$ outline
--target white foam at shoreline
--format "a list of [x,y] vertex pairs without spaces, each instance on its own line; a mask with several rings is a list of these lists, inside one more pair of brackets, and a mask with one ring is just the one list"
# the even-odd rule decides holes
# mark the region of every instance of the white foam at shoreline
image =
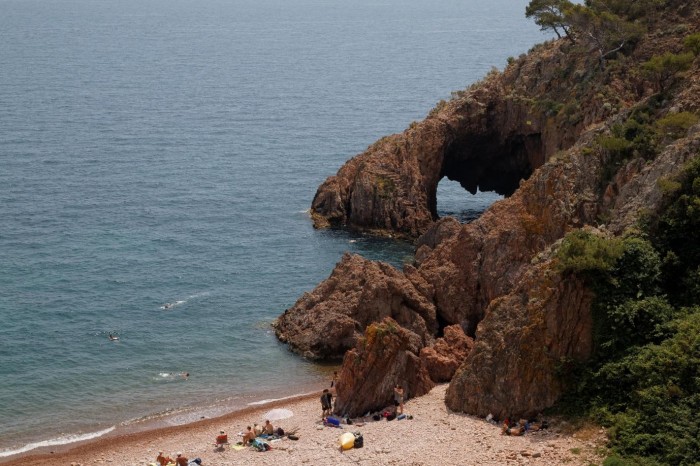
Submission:
[[301,393],[288,396],[279,398],[275,398],[265,399],[258,401],[247,403],[247,406],[257,406],[266,404],[278,401],[282,401],[312,394],[313,392],[308,392],[306,393]]
[[30,443],[20,448],[4,450],[0,451],[0,457],[5,457],[27,452],[38,448],[51,446],[64,445],[77,442],[94,439],[113,431],[116,428],[113,426],[111,427],[100,431],[84,434],[69,435],[48,440]]

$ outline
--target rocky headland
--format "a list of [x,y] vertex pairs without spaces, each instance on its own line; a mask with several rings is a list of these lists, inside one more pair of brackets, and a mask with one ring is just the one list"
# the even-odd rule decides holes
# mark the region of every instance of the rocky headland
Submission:
[[[618,236],[664,206],[664,180],[673,180],[700,149],[700,126],[696,120],[679,131],[654,123],[675,115],[696,114],[700,108],[700,70],[697,56],[683,69],[668,70],[667,81],[654,74],[649,62],[658,55],[683,53],[685,37],[700,30],[700,15],[694,3],[667,2],[642,20],[627,18],[641,29],[618,52],[603,57],[582,35],[549,41],[510,61],[502,72],[495,70],[479,82],[439,103],[424,120],[413,124],[402,133],[383,138],[352,159],[318,188],[311,210],[315,227],[344,227],[411,238],[416,242],[415,262],[401,269],[345,254],[329,278],[301,298],[275,322],[276,334],[294,351],[312,360],[342,360],[336,410],[352,416],[390,404],[393,385],[401,383],[411,398],[428,392],[434,384],[450,380],[445,400],[450,409],[480,416],[533,416],[557,402],[567,388],[567,376],[561,372],[561,361],[586,361],[594,351],[592,303],[595,294],[580,277],[558,270],[556,252],[565,234],[580,228],[602,236]],[[469,224],[437,218],[437,184],[445,177],[459,182],[468,192],[495,191],[506,196]],[[655,131],[654,154],[632,149],[622,155],[604,141],[609,138],[627,139],[618,132],[643,111]]]

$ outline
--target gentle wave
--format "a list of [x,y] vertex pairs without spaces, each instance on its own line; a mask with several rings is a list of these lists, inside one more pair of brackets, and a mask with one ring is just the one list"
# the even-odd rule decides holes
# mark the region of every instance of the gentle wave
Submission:
[[115,430],[114,426],[100,431],[84,434],[78,434],[65,436],[38,442],[30,443],[18,449],[9,449],[0,451],[0,457],[5,457],[27,452],[38,448],[51,446],[64,445],[72,443],[94,439],[102,436]]
[[247,403],[248,406],[256,406],[268,404],[274,402],[292,399],[297,397],[310,395],[315,392],[304,392],[306,393],[301,393],[283,397],[279,398],[275,398],[265,399],[253,402]]
[[196,293],[188,296],[184,299],[166,303],[161,306],[160,305],[160,309],[165,310],[169,310],[177,306],[184,304],[193,299],[197,299],[197,298],[209,296],[212,292],[206,291],[204,292]]

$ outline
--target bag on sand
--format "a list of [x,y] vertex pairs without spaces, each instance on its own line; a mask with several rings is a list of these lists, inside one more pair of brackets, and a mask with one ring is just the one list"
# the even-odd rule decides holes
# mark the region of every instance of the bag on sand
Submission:
[[354,443],[354,448],[362,448],[363,446],[363,437],[361,433],[359,432],[358,432],[353,433],[353,434],[355,438]]

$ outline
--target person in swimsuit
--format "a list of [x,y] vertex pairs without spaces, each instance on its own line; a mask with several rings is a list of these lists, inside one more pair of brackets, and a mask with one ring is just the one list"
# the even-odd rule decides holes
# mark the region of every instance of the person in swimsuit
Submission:
[[274,428],[270,421],[268,420],[267,419],[263,428],[263,433],[268,435],[272,435],[274,432]]
[[247,426],[247,431],[243,436],[243,445],[247,445],[251,443],[256,437],[255,433],[253,431],[251,426]]
[[394,389],[394,394],[396,405],[398,408],[398,414],[402,414],[403,412],[404,391],[401,385],[397,385]]

